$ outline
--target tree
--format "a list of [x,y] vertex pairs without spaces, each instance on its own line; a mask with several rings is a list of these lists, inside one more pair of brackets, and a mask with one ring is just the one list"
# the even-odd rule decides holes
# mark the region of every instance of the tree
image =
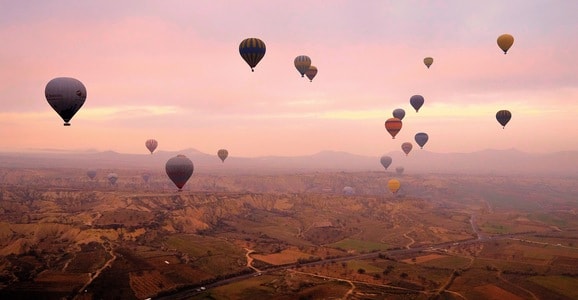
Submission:
[[360,268],[356,271],[360,274],[365,274],[366,270],[362,268]]

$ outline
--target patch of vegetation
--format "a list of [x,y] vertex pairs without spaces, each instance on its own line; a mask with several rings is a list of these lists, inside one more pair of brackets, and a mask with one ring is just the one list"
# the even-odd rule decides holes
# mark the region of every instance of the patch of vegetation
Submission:
[[389,245],[382,243],[367,241],[358,240],[352,239],[344,239],[326,246],[348,251],[349,250],[353,250],[357,252],[366,252],[381,251],[389,249]]

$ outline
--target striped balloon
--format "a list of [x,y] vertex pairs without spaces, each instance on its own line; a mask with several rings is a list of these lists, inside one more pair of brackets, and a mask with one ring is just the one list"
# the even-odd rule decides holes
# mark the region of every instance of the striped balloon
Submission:
[[246,62],[250,67],[254,73],[254,68],[260,61],[264,56],[266,52],[266,48],[265,43],[261,40],[257,38],[247,38],[240,43],[239,48],[239,52],[241,56]]
[[402,127],[402,122],[400,119],[396,118],[390,118],[386,120],[385,125],[386,130],[389,132],[393,139],[395,139],[395,136],[398,134]]
[[301,56],[297,56],[294,60],[294,64],[297,70],[298,70],[302,77],[304,77],[305,74],[308,70],[311,65],[311,60],[308,56],[304,55],[299,55]]
[[506,110],[501,110],[496,113],[496,118],[499,123],[505,128],[506,125],[510,120],[512,116],[510,111]]
[[146,141],[145,144],[146,148],[150,151],[151,155],[158,146],[158,142],[154,139],[150,139]]
[[309,79],[311,83],[312,81],[317,74],[318,73],[318,69],[314,66],[310,66],[306,72],[306,75],[308,79]]

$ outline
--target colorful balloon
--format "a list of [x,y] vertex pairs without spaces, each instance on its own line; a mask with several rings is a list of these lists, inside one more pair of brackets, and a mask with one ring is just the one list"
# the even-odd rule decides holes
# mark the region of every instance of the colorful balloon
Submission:
[[392,162],[392,158],[390,156],[384,155],[382,157],[381,155],[380,161],[382,165],[385,169],[386,171],[389,166],[390,166]]
[[420,147],[422,150],[423,148],[423,147],[427,142],[429,138],[430,137],[426,134],[428,133],[419,132],[421,133],[417,133],[414,138],[416,142]]
[[496,118],[499,123],[505,128],[506,125],[510,120],[512,116],[510,111],[506,110],[501,110],[496,113]]
[[394,110],[393,113],[392,112],[394,118],[398,118],[399,120],[403,120],[403,119],[405,115],[405,110],[400,108],[398,108]]
[[423,60],[424,64],[427,66],[428,70],[433,63],[433,58],[431,57],[425,57]]
[[301,56],[297,56],[294,60],[294,64],[297,70],[298,70],[302,77],[304,77],[304,75],[307,71],[311,65],[311,60],[308,56],[304,55],[299,55]]
[[305,73],[308,79],[309,79],[311,83],[313,79],[316,75],[318,71],[318,69],[314,66],[310,66],[306,72],[307,73]]
[[501,34],[497,39],[497,43],[500,48],[504,53],[505,54],[507,54],[507,52],[513,44],[514,42],[514,38],[512,35],[508,34]]
[[247,38],[240,43],[239,48],[239,52],[241,56],[251,68],[252,72],[254,72],[254,69],[264,56],[266,52],[266,47],[265,43],[261,40],[257,38]]
[[411,106],[418,112],[421,107],[424,103],[424,97],[420,95],[413,95],[412,97],[411,95],[410,102]]
[[151,155],[158,146],[158,142],[154,139],[150,139],[146,141],[145,144],[146,148],[150,151]]
[[79,80],[67,77],[59,77],[53,79],[48,82],[45,88],[45,96],[49,104],[59,115],[64,121],[64,126],[70,126],[69,122],[83,105],[87,96],[86,88]]
[[412,150],[413,146],[410,142],[404,142],[401,146],[402,150],[406,155],[407,156],[410,152]]
[[223,163],[228,156],[228,151],[225,149],[219,149],[217,153],[218,157],[222,160]]
[[386,120],[385,125],[386,130],[389,132],[392,137],[392,139],[395,139],[395,136],[398,134],[402,127],[402,122],[400,119],[396,118],[390,118]]
[[399,181],[396,179],[390,179],[388,182],[388,189],[394,194],[399,190],[401,185]]
[[194,166],[192,161],[184,155],[178,155],[166,161],[165,169],[168,176],[173,182],[180,191],[185,184],[192,175],[194,170]]

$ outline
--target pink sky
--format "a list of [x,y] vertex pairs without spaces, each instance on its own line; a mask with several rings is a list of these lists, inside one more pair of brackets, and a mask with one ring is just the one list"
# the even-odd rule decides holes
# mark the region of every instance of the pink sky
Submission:
[[[0,40],[5,41],[0,48],[0,86],[3,108],[0,113],[0,151],[22,151],[51,148],[74,150],[94,149],[146,154],[145,139],[154,138],[159,141],[159,150],[179,150],[191,147],[210,154],[227,147],[231,156],[302,155],[331,150],[377,156],[400,148],[401,142],[412,141],[414,134],[423,130],[431,136],[426,149],[436,152],[467,152],[488,149],[516,148],[528,152],[547,152],[578,149],[578,38],[578,22],[574,15],[578,8],[576,1],[427,1],[69,1],[3,1],[0,17]],[[67,127],[45,101],[44,88],[49,79],[62,76],[74,77],[86,84],[88,96],[85,104]],[[267,44],[267,52],[253,74],[238,53],[238,44],[246,37],[259,37]],[[312,83],[301,77],[293,65],[293,58],[303,54],[310,56],[319,73]],[[395,108],[406,109],[403,128],[394,141],[384,129],[384,122]],[[506,56],[496,45],[496,37],[503,33],[511,33],[516,41]],[[495,119],[495,112],[508,108],[514,116],[504,131]],[[408,104],[413,94],[422,94],[426,101],[418,114]],[[429,71],[421,62],[426,55],[435,58]]]

